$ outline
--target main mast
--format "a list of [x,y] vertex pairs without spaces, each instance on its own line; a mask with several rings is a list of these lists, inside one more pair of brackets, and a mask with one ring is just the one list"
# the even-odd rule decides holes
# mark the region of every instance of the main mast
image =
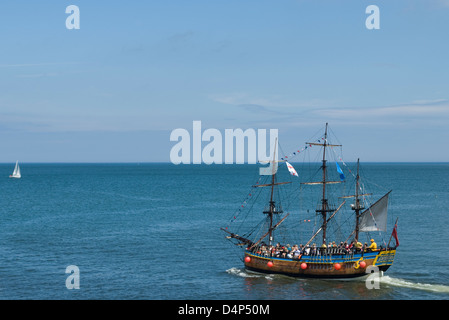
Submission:
[[277,143],[275,143],[273,159],[272,167],[273,167],[272,171],[272,175],[271,192],[269,206],[269,213],[268,211],[270,221],[269,228],[269,245],[271,245],[273,240],[272,234],[273,230],[273,214],[275,210],[275,204],[273,200],[274,189],[275,183],[275,173],[276,149]]
[[323,230],[322,228],[323,234],[323,244],[327,243],[326,242],[327,216],[327,212],[331,211],[332,210],[328,210],[328,205],[326,197],[326,167],[327,169],[326,162],[326,157],[327,137],[327,133],[328,123],[326,123],[323,148],[322,170],[323,174],[322,185],[322,205],[321,210],[316,211],[322,214],[323,224]]
[[322,215],[322,219],[323,223],[321,229],[323,234],[322,239],[323,244],[326,244],[326,239],[327,221],[328,223],[327,214],[329,212],[334,212],[335,210],[330,208],[328,202],[326,195],[326,184],[340,183],[337,181],[328,181],[326,177],[327,164],[326,155],[326,147],[342,146],[340,145],[334,145],[328,144],[327,137],[328,127],[328,123],[326,123],[324,138],[324,143],[314,143],[308,142],[305,144],[312,145],[316,145],[323,146],[323,150],[322,167],[321,165],[322,173],[322,181],[318,182],[303,183],[312,185],[317,184],[322,184],[322,192],[321,207],[315,211]]
[[355,212],[356,219],[355,234],[355,241],[358,241],[359,237],[359,219],[361,215],[360,212],[363,208],[364,209],[361,205],[360,207],[359,190],[359,177],[360,179],[359,172],[359,158],[357,161],[357,166],[356,185],[355,204],[353,209]]

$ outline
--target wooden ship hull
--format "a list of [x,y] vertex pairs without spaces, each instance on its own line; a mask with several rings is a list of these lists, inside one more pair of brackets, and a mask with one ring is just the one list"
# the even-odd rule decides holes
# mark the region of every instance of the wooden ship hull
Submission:
[[361,277],[370,274],[371,270],[378,271],[386,271],[393,263],[394,257],[396,253],[396,249],[384,249],[380,251],[359,253],[350,255],[341,254],[331,255],[301,256],[299,259],[294,259],[273,257],[269,257],[256,253],[246,251],[244,262],[246,269],[252,271],[273,274],[281,274],[289,276],[307,278],[330,278],[339,279]]

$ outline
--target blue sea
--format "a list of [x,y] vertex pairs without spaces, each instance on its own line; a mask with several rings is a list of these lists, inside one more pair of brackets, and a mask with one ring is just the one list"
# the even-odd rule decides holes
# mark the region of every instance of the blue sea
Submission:
[[[445,300],[449,298],[449,163],[364,163],[364,170],[375,178],[375,182],[393,190],[390,212],[392,219],[398,218],[398,234],[400,243],[393,266],[381,277],[378,289],[368,289],[364,279],[347,281],[291,278],[279,275],[249,273],[243,267],[240,251],[226,240],[220,228],[228,224],[250,187],[257,180],[258,168],[254,165],[174,165],[169,163],[99,164],[45,164],[21,163],[22,179],[9,179],[15,164],[0,164],[0,299],[68,299],[221,300],[315,300],[320,299],[363,300],[368,299],[391,300]],[[68,289],[66,282],[72,273],[66,273],[67,266],[76,266],[79,271],[79,289]]]

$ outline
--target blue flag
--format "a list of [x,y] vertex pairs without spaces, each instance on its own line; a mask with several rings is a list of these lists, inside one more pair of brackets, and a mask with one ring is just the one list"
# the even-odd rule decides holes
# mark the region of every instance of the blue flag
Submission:
[[336,161],[336,164],[337,170],[340,174],[340,178],[342,182],[343,181],[345,180],[345,176],[342,170],[338,164]]

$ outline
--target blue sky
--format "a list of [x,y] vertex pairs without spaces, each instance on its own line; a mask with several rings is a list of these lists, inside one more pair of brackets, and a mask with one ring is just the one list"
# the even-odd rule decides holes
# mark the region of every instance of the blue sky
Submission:
[[[203,128],[279,129],[281,148],[287,153],[300,147],[327,122],[343,146],[345,160],[352,161],[359,157],[365,161],[449,161],[449,149],[445,147],[449,137],[449,0],[346,1],[332,0],[289,0],[273,1],[255,0],[199,1],[195,0],[151,1],[1,1],[0,8],[0,162],[138,162],[169,161],[170,150],[175,143],[169,140],[171,131],[177,128],[192,130],[192,121],[201,120]],[[373,4],[380,8],[380,30],[369,30],[365,27],[366,7]],[[65,8],[72,3],[80,8],[80,30],[67,30]]]

